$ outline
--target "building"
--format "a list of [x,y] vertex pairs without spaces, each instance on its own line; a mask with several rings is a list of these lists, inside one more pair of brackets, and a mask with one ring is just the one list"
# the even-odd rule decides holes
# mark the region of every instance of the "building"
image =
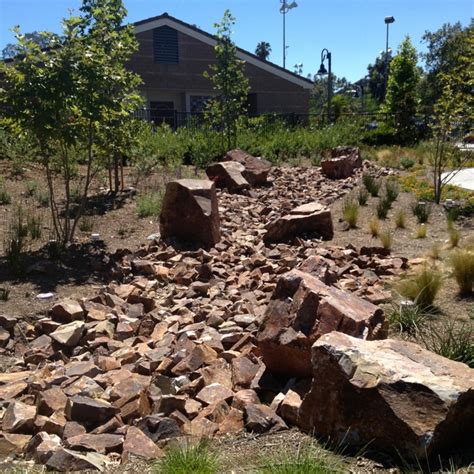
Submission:
[[[215,94],[211,82],[202,75],[215,60],[214,47],[216,40],[214,36],[194,26],[181,21],[166,14],[134,23],[134,28],[139,45],[139,49],[130,60],[129,67],[143,78],[141,90],[146,101],[145,112],[147,117],[157,123],[165,121],[173,126],[179,125],[184,118],[202,113],[206,101]],[[309,96],[313,86],[313,82],[270,62],[262,60],[255,55],[238,47],[237,52],[238,57],[245,62],[245,72],[249,80],[251,89],[248,99],[248,111],[251,116],[265,113],[288,114],[304,117],[309,111]]]

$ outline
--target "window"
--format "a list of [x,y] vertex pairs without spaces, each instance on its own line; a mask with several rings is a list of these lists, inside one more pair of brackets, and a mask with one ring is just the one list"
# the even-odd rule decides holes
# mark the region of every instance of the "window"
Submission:
[[153,39],[154,61],[155,63],[166,64],[179,64],[178,34],[176,30],[167,26],[163,26],[153,30]]

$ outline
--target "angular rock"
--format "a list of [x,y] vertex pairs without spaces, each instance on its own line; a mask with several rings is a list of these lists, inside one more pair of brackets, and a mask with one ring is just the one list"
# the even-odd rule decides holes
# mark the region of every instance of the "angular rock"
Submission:
[[449,360],[428,351],[413,343],[397,340],[367,341],[336,332],[322,336],[312,347],[313,381],[311,390],[304,399],[299,412],[299,424],[306,430],[326,436],[337,442],[343,439],[346,444],[363,445],[370,442],[371,447],[401,454],[405,457],[421,459],[453,446],[463,440],[474,439],[474,370],[463,364]]
[[272,371],[292,376],[308,377],[312,374],[311,355],[311,346],[321,335],[336,330],[364,339],[380,339],[386,337],[387,327],[383,312],[380,308],[354,295],[326,285],[317,278],[298,270],[293,270],[280,277],[266,312],[257,337],[258,345],[266,365]]
[[156,459],[162,457],[163,453],[159,447],[138,428],[131,426],[128,427],[123,447],[122,460],[125,462],[129,460],[131,456],[137,456],[149,460]]
[[355,147],[337,147],[331,151],[331,158],[321,161],[322,173],[330,179],[344,179],[353,175],[355,168],[359,168],[362,164],[362,161],[359,148]]
[[85,326],[83,321],[75,321],[69,324],[61,325],[60,327],[50,334],[51,338],[53,339],[62,345],[69,347],[73,347],[78,344],[83,334]]
[[227,401],[231,400],[234,395],[234,392],[228,388],[218,383],[214,383],[205,387],[197,394],[196,398],[201,401],[209,405],[221,402],[222,401]]
[[52,435],[45,432],[39,432],[29,442],[25,448],[24,453],[27,458],[32,458],[36,463],[45,464],[50,458],[61,446],[61,440],[59,436],[52,434]]
[[109,460],[106,456],[98,453],[88,452],[90,453],[83,453],[63,448],[58,448],[45,463],[47,467],[52,470],[62,472],[98,470],[103,472]]
[[38,414],[48,416],[52,415],[57,410],[63,411],[66,405],[67,397],[61,389],[57,387],[52,388],[38,393],[36,403]]
[[245,424],[246,428],[251,432],[260,433],[273,432],[283,430],[288,428],[284,421],[268,406],[259,404],[251,404],[246,406],[245,411],[246,416],[245,419],[246,423]]
[[146,416],[137,422],[136,426],[149,438],[155,443],[162,440],[165,440],[182,436],[182,434],[178,424],[175,420],[155,414],[155,415]]
[[85,450],[98,452],[103,454],[107,454],[111,452],[120,452],[125,438],[121,435],[115,434],[82,434],[80,435],[68,438],[66,443],[68,448],[75,450]]
[[76,301],[70,299],[66,299],[54,305],[51,311],[51,313],[54,319],[63,323],[68,323],[72,322],[76,320],[83,320],[86,313],[80,304]]
[[30,434],[32,432],[34,424],[34,419],[36,415],[36,407],[17,401],[11,401],[8,406],[3,417],[2,428],[5,432]]
[[244,166],[243,176],[251,186],[258,186],[266,183],[268,175],[271,169],[272,165],[270,162],[260,157],[255,157],[240,149],[236,149],[228,152],[223,159],[224,162],[229,161],[237,162]]
[[119,410],[111,405],[110,403],[104,400],[91,398],[82,396],[73,396],[68,399],[65,409],[65,413],[68,420],[80,422],[87,422],[97,424],[106,421],[116,414]]
[[314,202],[297,207],[288,214],[281,217],[269,223],[266,227],[266,232],[263,237],[265,243],[280,242],[286,242],[290,241],[296,237],[300,237],[306,235],[311,236],[315,235],[324,239],[331,239],[333,236],[333,224],[330,209],[317,202]]
[[245,167],[241,164],[236,162],[229,161],[213,164],[206,168],[206,173],[209,179],[214,182],[218,188],[227,188],[228,191],[232,193],[241,191],[249,188],[250,186],[247,180],[243,176],[243,172],[245,171]]
[[220,239],[220,224],[217,197],[214,182],[206,180],[199,180],[185,179],[168,183],[160,217],[160,231],[163,239],[174,239],[189,242],[207,247],[213,247]]

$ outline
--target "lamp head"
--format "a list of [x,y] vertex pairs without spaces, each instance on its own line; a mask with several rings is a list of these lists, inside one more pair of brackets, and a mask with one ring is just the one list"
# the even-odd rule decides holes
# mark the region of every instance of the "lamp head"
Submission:
[[390,24],[395,22],[395,18],[392,16],[386,16],[384,19],[385,24]]
[[317,75],[324,75],[328,74],[328,72],[323,63],[321,63],[320,67],[317,73]]

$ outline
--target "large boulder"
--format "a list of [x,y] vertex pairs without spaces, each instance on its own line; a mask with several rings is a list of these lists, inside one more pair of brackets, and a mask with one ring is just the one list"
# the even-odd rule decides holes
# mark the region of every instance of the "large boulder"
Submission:
[[214,182],[207,180],[184,179],[168,183],[160,216],[160,231],[163,239],[174,239],[205,247],[213,247],[220,239],[220,224],[217,197]]
[[206,173],[210,180],[214,181],[218,188],[227,188],[228,191],[232,193],[236,192],[240,192],[250,187],[249,182],[242,176],[245,169],[244,165],[237,162],[230,161],[226,161],[211,165],[206,169]]
[[368,341],[337,332],[333,332],[322,337],[312,346],[313,379],[311,391],[305,396],[299,412],[299,424],[303,429],[328,437],[335,442],[341,441],[360,446],[369,444],[373,448],[399,453],[405,457],[422,459],[465,440],[474,439],[474,370],[463,364],[449,360],[426,350],[413,343],[398,340]]
[[331,239],[333,236],[333,229],[332,218],[330,209],[317,202],[313,202],[298,207],[294,209],[287,215],[285,215],[269,223],[266,227],[266,232],[263,238],[266,243],[277,242],[285,242],[290,241],[296,237],[307,235],[311,236],[315,235],[324,239]]
[[353,175],[355,168],[361,167],[362,161],[359,148],[357,147],[353,147],[341,146],[343,147],[338,147],[331,150],[331,158],[321,161],[322,173],[330,179],[344,179]]
[[222,161],[230,161],[239,163],[244,166],[244,170],[242,172],[243,177],[246,179],[251,186],[258,186],[266,183],[269,171],[271,170],[271,163],[263,158],[253,156],[240,149],[236,149],[228,152],[225,156]]
[[268,306],[258,333],[257,340],[265,365],[272,371],[291,376],[299,376],[306,377],[312,375],[311,354],[311,347],[318,338],[327,333],[337,330],[362,339],[378,339],[386,337],[387,327],[383,312],[380,308],[354,295],[326,285],[319,279],[307,273],[297,270],[293,270],[281,276]]

